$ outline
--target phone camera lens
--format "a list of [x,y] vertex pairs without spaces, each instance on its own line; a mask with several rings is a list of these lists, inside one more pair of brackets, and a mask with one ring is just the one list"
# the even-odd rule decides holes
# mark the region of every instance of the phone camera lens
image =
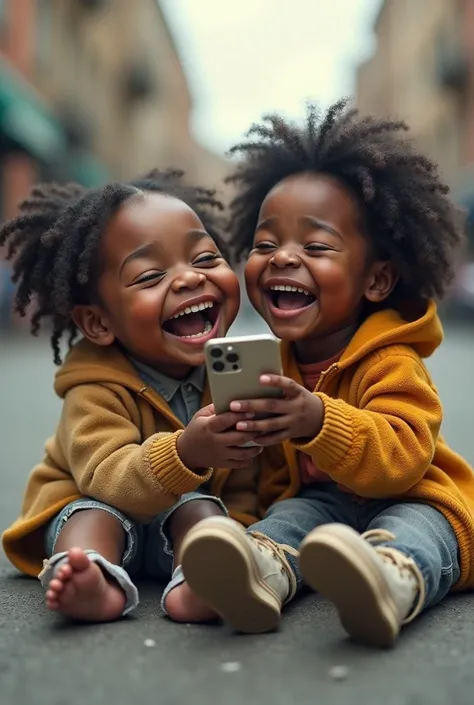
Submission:
[[224,363],[220,361],[215,361],[212,366],[215,371],[218,372],[222,372],[225,368],[225,367]]
[[218,348],[213,348],[211,351],[211,356],[215,358],[219,358],[222,357],[223,353],[222,349]]
[[237,362],[239,358],[237,354],[235,353],[229,353],[226,358],[229,363],[235,363]]

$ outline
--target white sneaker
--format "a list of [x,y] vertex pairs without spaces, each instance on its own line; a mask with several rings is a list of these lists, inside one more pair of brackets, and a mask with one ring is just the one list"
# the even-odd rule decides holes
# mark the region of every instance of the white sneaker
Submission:
[[279,623],[283,604],[291,599],[296,591],[296,579],[284,552],[297,556],[298,552],[290,547],[277,544],[261,533],[247,534],[243,528],[231,519],[224,517],[211,517],[200,522],[189,531],[182,545],[181,562],[186,580],[193,591],[206,602],[228,623],[237,631],[248,633],[262,633],[276,629]]
[[425,598],[425,584],[422,574],[413,560],[398,550],[387,546],[371,545],[384,541],[394,540],[395,536],[389,532],[381,530],[369,531],[361,535],[343,524],[328,524],[317,528],[306,537],[300,548],[300,564],[303,577],[312,588],[334,603],[338,611],[342,625],[351,637],[367,644],[382,647],[392,646],[400,631],[401,626],[413,620],[421,611]]

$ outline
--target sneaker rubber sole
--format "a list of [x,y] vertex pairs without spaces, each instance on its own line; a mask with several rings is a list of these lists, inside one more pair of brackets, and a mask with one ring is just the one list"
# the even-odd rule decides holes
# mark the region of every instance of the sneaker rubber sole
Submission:
[[245,533],[240,527],[227,519],[217,517],[197,525],[191,530],[182,544],[181,563],[186,580],[193,591],[216,611],[224,621],[236,631],[249,634],[263,633],[275,630],[279,624],[281,616],[281,605],[278,596],[267,586],[261,580],[257,563],[254,558]]
[[368,645],[387,648],[393,645],[399,633],[400,629],[396,606],[393,600],[389,586],[373,554],[373,547],[363,541],[358,533],[346,526],[336,524],[318,528],[303,541],[300,551],[300,565],[303,578],[310,587],[333,603],[338,611],[340,620],[347,633],[355,640]]

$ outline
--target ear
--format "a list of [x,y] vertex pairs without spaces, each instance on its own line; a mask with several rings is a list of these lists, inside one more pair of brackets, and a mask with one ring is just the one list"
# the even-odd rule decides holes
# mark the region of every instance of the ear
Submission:
[[390,261],[376,261],[371,267],[365,292],[365,298],[372,303],[381,303],[390,295],[398,281],[399,277],[393,265]]
[[87,339],[96,344],[102,346],[107,346],[113,344],[115,337],[106,315],[102,309],[96,305],[78,305],[73,309],[72,316],[73,321]]

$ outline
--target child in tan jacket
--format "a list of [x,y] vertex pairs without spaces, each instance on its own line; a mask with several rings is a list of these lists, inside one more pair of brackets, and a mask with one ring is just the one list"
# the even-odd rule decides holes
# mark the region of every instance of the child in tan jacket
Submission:
[[0,245],[6,244],[19,285],[16,304],[21,314],[34,298],[33,334],[47,321],[52,322],[52,344],[55,362],[61,365],[60,342],[65,334],[71,343],[82,333],[56,374],[55,389],[63,402],[58,428],[47,444],[44,459],[29,476],[20,517],[2,536],[8,558],[19,570],[42,579],[49,608],[72,618],[89,621],[112,621],[133,609],[139,601],[133,578],[138,569],[153,577],[173,577],[164,592],[162,606],[172,618],[181,621],[202,621],[215,615],[185,584],[179,561],[180,544],[188,529],[202,518],[227,513],[221,496],[236,519],[249,525],[256,516],[254,460],[260,449],[238,447],[255,435],[234,430],[242,414],[228,413],[216,418],[208,404],[202,350],[208,339],[226,334],[239,308],[239,281],[221,254],[214,210],[221,207],[211,191],[185,186],[179,172],[155,173],[126,184],[110,184],[98,190],[85,190],[78,186],[43,185],[34,188],[15,218],[0,230]]

